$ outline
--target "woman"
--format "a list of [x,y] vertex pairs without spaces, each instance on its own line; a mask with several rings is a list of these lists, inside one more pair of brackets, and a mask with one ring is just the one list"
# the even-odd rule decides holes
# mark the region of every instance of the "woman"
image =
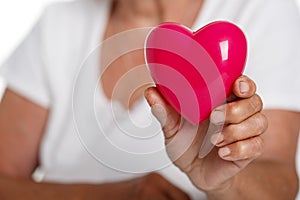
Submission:
[[[299,73],[298,64],[300,23],[294,1],[250,1],[244,0],[222,1],[176,0],[171,3],[167,0],[118,0],[114,1],[102,0],[82,1],[57,4],[48,8],[34,29],[6,63],[2,73],[8,83],[0,108],[0,198],[5,199],[197,199],[205,198],[212,199],[294,199],[298,188],[295,166],[295,152],[299,129],[299,81],[295,79]],[[98,73],[91,68],[84,68],[96,60],[88,58],[80,70],[78,66],[90,51],[100,42],[128,30],[153,26],[165,21],[174,21],[196,29],[209,22],[218,19],[231,20],[241,26],[248,35],[250,51],[246,74],[254,78],[263,97],[266,109],[262,111],[262,103],[253,81],[245,76],[238,78],[233,87],[233,97],[225,106],[215,109],[208,120],[195,127],[185,121],[181,121],[179,116],[164,100],[154,88],[147,89],[145,94],[154,114],[162,125],[165,138],[167,154],[163,150],[156,155],[148,152],[162,148],[163,134],[152,136],[148,129],[138,129],[140,134],[146,134],[143,142],[140,135],[125,136],[136,132],[130,127],[132,117],[147,125],[147,118],[144,114],[149,111],[142,98],[150,78],[144,66],[143,52],[139,50],[122,55],[112,62],[105,70],[101,69],[101,83],[97,87],[93,84],[98,81]],[[204,158],[198,157],[203,137],[207,129],[209,121],[216,124],[226,121],[221,133],[211,137],[211,143],[215,145],[212,151]],[[101,46],[101,52],[95,51],[101,62],[110,55],[110,50],[117,50],[132,43],[132,40],[124,40],[111,46]],[[194,136],[190,145],[176,158],[172,158],[179,146],[189,140],[188,135]],[[172,149],[168,144],[181,135],[185,136]],[[85,96],[84,91],[96,91],[94,96]],[[40,175],[34,178],[40,183],[33,182],[32,173]],[[97,140],[99,132],[107,135]],[[167,161],[167,155],[174,161],[174,165]],[[92,106],[89,98],[96,99]],[[269,128],[265,132],[268,120]],[[151,173],[154,169],[159,174]]]

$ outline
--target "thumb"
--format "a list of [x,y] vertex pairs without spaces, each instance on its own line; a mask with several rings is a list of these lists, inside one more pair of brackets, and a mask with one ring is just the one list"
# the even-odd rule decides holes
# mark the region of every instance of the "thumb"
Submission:
[[175,134],[176,134],[180,126],[181,116],[176,112],[174,108],[171,107],[161,95],[156,88],[153,87],[149,88],[145,91],[145,97],[147,101],[151,108],[151,110],[153,114],[157,119],[160,123],[161,125],[166,138],[168,139],[171,137]]

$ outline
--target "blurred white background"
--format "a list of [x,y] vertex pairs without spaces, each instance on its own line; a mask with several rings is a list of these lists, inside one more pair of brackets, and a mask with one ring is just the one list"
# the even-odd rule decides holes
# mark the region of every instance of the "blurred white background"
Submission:
[[[22,39],[25,35],[30,29],[35,22],[45,6],[50,3],[57,1],[63,1],[61,0],[0,0],[0,65]],[[300,0],[296,0],[298,3],[300,9]]]
[[2,63],[5,59],[19,43],[34,24],[41,13],[43,9],[43,7],[50,3],[56,1],[60,0],[24,0],[0,0],[0,63]]
[[[60,0],[4,0],[0,0],[0,67],[4,61],[12,52],[22,40],[37,20],[46,5],[51,3],[55,1],[62,1]],[[5,87],[5,82],[0,78],[0,101]]]
[[[46,5],[56,1],[63,1],[61,0],[0,0],[0,65],[20,42],[30,29],[37,19]],[[4,87],[4,83],[0,80],[0,98],[1,100],[2,92]],[[298,169],[300,169],[300,154],[298,156],[298,165],[299,163]],[[298,4],[300,10],[300,0],[296,0]],[[300,153],[300,148],[299,147],[298,153]],[[300,200],[300,195],[297,199]]]

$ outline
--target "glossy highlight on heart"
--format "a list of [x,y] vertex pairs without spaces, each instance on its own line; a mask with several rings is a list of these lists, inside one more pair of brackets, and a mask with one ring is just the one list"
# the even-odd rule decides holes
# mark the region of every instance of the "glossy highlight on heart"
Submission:
[[247,40],[242,30],[234,24],[224,21],[217,21],[207,25],[195,32],[177,23],[164,23],[153,29],[149,34],[146,40],[145,53],[146,62],[151,75],[158,89],[164,98],[186,119],[194,124],[198,124],[207,119],[213,109],[225,102],[227,97],[230,95],[233,83],[238,77],[242,75],[245,65],[247,56]]

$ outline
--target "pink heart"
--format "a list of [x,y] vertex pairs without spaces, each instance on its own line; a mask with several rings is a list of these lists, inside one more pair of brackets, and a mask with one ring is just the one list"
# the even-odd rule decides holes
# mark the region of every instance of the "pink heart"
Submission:
[[162,96],[185,118],[194,124],[198,124],[207,118],[212,110],[226,101],[226,98],[230,95],[232,86],[234,82],[243,73],[247,55],[247,43],[246,38],[242,31],[235,25],[231,23],[222,21],[218,21],[207,25],[194,33],[184,26],[174,23],[165,23],[160,25],[152,30],[146,40],[145,55],[148,68],[155,83]]

